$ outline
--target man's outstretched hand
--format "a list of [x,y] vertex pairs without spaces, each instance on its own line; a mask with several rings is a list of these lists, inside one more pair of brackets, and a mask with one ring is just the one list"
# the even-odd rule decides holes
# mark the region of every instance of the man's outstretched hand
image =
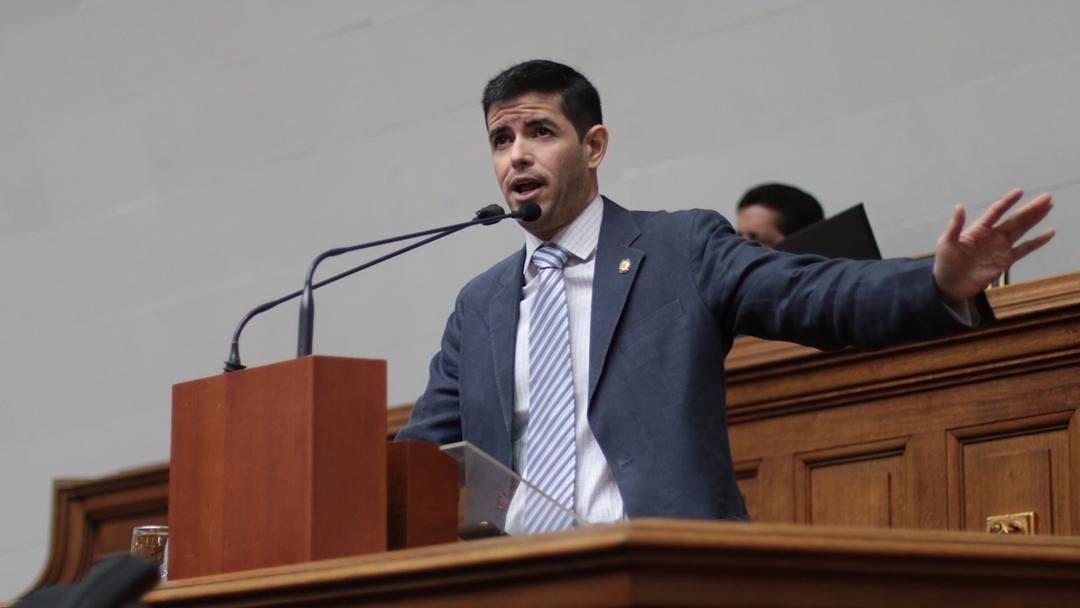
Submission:
[[1046,193],[1039,195],[1002,220],[1007,211],[1021,199],[1023,192],[1016,188],[991,205],[983,215],[965,229],[965,212],[962,205],[957,204],[949,224],[937,243],[933,275],[936,284],[943,297],[952,302],[959,302],[974,297],[1018,260],[1046,244],[1054,235],[1054,229],[1048,229],[1035,237],[1017,244],[1024,235],[1047,215],[1053,206],[1050,194]]

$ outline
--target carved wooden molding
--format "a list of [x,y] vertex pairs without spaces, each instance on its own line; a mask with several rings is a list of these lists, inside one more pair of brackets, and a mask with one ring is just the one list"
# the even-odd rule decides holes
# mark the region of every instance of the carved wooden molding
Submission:
[[754,459],[735,462],[733,465],[736,479],[740,481],[755,478],[758,474],[763,459],[757,458],[759,459]]
[[72,582],[88,569],[94,558],[117,548],[96,546],[95,539],[101,527],[116,519],[136,519],[145,514],[146,523],[163,522],[162,517],[167,511],[168,499],[167,495],[169,473],[167,463],[125,471],[98,479],[63,479],[55,481],[49,552],[44,569],[29,590],[49,585]]
[[1000,321],[990,328],[937,340],[873,352],[843,351],[831,354],[798,345],[747,338],[738,339],[727,362],[727,404],[729,419],[734,423],[841,405],[1052,368],[1080,364],[1080,272],[1070,275],[991,290],[990,298]]
[[[1003,321],[1053,310],[1080,306],[1080,272],[987,290],[987,296],[998,320]],[[729,375],[735,372],[760,366],[831,355],[817,349],[787,342],[763,340],[751,337],[742,337],[737,340],[724,365]]]
[[988,290],[988,297],[997,317],[1002,320],[1043,312],[1048,310],[1064,308],[1080,304],[1080,271],[1069,274]]

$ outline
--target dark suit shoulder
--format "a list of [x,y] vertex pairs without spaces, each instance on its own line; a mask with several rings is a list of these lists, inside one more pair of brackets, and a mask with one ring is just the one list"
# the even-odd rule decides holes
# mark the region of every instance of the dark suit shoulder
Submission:
[[734,230],[730,222],[716,210],[693,208],[684,210],[668,211],[633,211],[629,212],[643,235],[652,239],[659,237],[675,239],[685,245],[687,237],[694,240],[706,239],[715,233],[734,235]]
[[516,281],[520,283],[524,261],[524,249],[519,249],[493,265],[467,282],[460,291],[458,297],[459,303],[483,303],[488,301],[493,293],[508,284]]
[[680,225],[685,226],[704,223],[715,223],[730,226],[730,221],[714,209],[691,208],[674,211],[663,210],[655,211],[646,211],[636,210],[628,211],[633,217],[636,224],[641,228],[672,228]]

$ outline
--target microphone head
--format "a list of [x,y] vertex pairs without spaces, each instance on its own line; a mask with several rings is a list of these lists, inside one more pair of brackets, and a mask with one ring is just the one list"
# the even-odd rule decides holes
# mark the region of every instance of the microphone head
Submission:
[[542,212],[540,206],[533,202],[526,202],[519,207],[512,215],[518,219],[526,222],[530,222],[534,221],[540,217]]
[[[478,210],[475,215],[475,219],[480,220],[504,215],[505,213],[504,209],[499,204],[490,204]],[[485,222],[481,222],[485,225],[491,225],[497,223],[498,219]]]

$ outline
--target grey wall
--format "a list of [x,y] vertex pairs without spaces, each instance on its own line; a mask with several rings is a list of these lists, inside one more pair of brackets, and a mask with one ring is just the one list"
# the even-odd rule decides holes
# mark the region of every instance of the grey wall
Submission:
[[[886,255],[929,252],[953,202],[967,201],[975,211],[1014,185],[1054,192],[1059,202],[1052,221],[1064,234],[1047,250],[1018,265],[1013,276],[1026,280],[1077,270],[1080,217],[1080,3],[1073,1],[850,1],[550,2],[324,1],[0,0],[0,453],[0,598],[14,596],[30,583],[45,560],[51,478],[96,475],[168,458],[170,384],[218,372],[233,326],[249,306],[299,287],[307,261],[324,248],[459,220],[497,198],[477,100],[486,78],[517,60],[545,55],[575,64],[594,80],[602,94],[613,145],[601,173],[601,190],[632,208],[714,207],[729,213],[743,189],[766,178],[789,180],[814,192],[832,213],[864,200]],[[422,388],[427,365],[458,286],[520,243],[519,229],[508,223],[459,236],[318,294],[317,352],[388,358],[391,403],[410,402]],[[252,323],[244,341],[245,362],[256,365],[289,357],[294,347],[295,308],[290,305]]]

